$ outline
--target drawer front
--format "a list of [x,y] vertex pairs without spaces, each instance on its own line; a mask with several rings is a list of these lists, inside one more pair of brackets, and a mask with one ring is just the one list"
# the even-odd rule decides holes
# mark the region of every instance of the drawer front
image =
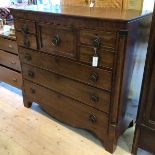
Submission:
[[10,40],[0,37],[0,49],[11,52],[12,53],[18,54],[18,49],[16,41]]
[[14,86],[21,89],[22,83],[22,75],[19,73],[14,71],[1,66],[0,67],[0,81],[2,81]]
[[[100,50],[97,53],[97,54],[99,58],[98,66],[100,67],[104,67],[113,68],[114,56],[114,52],[110,52],[105,50],[104,51]],[[92,59],[94,55],[94,50],[93,48],[85,47],[81,46],[80,49],[80,61],[86,63],[90,65],[92,65]]]
[[27,97],[31,100],[35,102],[37,102],[50,114],[56,118],[61,120],[74,126],[76,126],[82,128],[88,129],[94,132],[99,136],[103,136],[103,134],[107,134],[108,122],[108,116],[101,112],[79,102],[54,92],[40,86],[34,84],[28,81],[24,80],[24,91]]
[[15,25],[16,31],[19,31],[23,33],[23,32],[26,33],[31,33],[35,34],[36,33],[36,29],[35,22],[31,20],[32,21],[20,19],[15,19],[15,23],[14,21]]
[[41,50],[48,53],[52,53],[58,55],[60,55],[68,57],[75,58],[76,56],[76,36],[74,30],[70,28],[62,28],[46,25],[40,25],[40,30]]
[[37,43],[36,36],[31,34],[26,34],[19,32],[16,31],[17,42],[19,46],[23,46],[24,47],[33,49],[37,49]]
[[102,48],[106,47],[115,49],[116,44],[116,40],[117,36],[115,32],[98,31],[90,30],[80,30],[80,43],[83,44],[89,45],[93,47],[97,45],[98,43],[99,45],[99,47]]
[[50,56],[46,54],[41,53],[36,51],[29,50],[24,48],[19,48],[19,51],[22,62],[27,64],[31,64],[39,67],[45,69],[52,71],[65,76],[76,80],[81,81],[85,83],[99,88],[108,90],[110,91],[111,89],[112,73],[109,71],[104,70],[92,67],[78,63],[72,62],[74,61],[67,60],[63,58],[55,56]]
[[17,55],[12,54],[5,52],[1,50],[0,51],[0,64],[10,68],[14,69],[18,71],[21,71],[21,68],[19,58]]
[[75,81],[47,71],[33,67],[32,67],[28,65],[24,64],[22,65],[23,73],[23,78],[27,79],[46,87],[55,91],[60,92],[65,95],[80,101],[98,109],[108,113],[109,112],[110,98],[110,93],[102,91],[103,90],[97,89],[92,87]]

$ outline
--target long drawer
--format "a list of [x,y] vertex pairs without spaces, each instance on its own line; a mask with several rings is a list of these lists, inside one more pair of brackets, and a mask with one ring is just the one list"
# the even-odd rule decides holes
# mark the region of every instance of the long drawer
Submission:
[[99,136],[104,136],[102,135],[107,134],[108,124],[108,116],[105,114],[86,105],[79,103],[81,102],[76,101],[45,88],[35,84],[26,80],[25,79],[23,83],[24,85],[24,92],[27,96],[26,97],[31,101],[37,102],[50,114],[54,117],[72,125],[90,130],[94,132]]
[[19,71],[21,71],[21,68],[19,58],[18,56],[10,53],[5,52],[1,50],[0,51],[0,64],[13,69]]
[[109,112],[110,98],[110,93],[106,92],[96,88],[86,85],[64,77],[57,74],[34,67],[24,64],[22,65],[23,73],[23,78],[34,82],[53,90],[61,93],[65,95],[75,99],[93,107],[94,107],[107,113]]
[[0,49],[3,50],[13,53],[18,54],[18,49],[16,41],[11,40],[0,37]]
[[78,63],[56,56],[52,56],[36,51],[29,50],[24,48],[19,48],[19,52],[21,59],[22,62],[27,64],[31,64],[39,67],[45,69],[52,71],[70,78],[80,81],[84,82],[84,83],[92,85],[92,86],[108,90],[110,91],[111,89],[112,73],[109,71],[96,68]]
[[22,83],[22,75],[19,73],[14,71],[1,66],[0,67],[0,81],[2,81],[10,84],[16,87],[21,89]]

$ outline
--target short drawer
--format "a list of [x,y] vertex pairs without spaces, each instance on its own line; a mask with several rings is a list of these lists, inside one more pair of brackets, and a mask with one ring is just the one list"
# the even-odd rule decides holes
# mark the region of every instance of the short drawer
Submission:
[[87,30],[80,30],[80,43],[83,44],[89,45],[93,47],[95,47],[93,46],[99,44],[100,48],[102,48],[106,47],[115,49],[116,43],[116,39],[117,37],[116,32],[109,32],[103,31]]
[[0,81],[2,81],[14,86],[21,89],[22,83],[22,75],[19,73],[7,68],[0,66]]
[[45,52],[50,53],[67,57],[75,58],[76,56],[76,35],[73,29],[71,28],[67,28],[56,26],[49,25],[47,24],[42,24],[44,25],[39,25],[40,37],[40,50],[44,51]]
[[75,81],[53,73],[48,71],[43,70],[35,67],[31,67],[30,65],[23,64],[22,66],[23,74],[23,78],[34,82],[39,84],[43,86],[53,90],[57,92],[60,92],[65,95],[82,102],[97,109],[101,110],[108,113],[109,112],[110,98],[110,93],[106,92],[101,90]]
[[[114,52],[110,51],[103,50],[99,50],[98,52],[97,50],[97,54],[99,58],[98,66],[101,67],[113,68],[114,58]],[[94,54],[94,49],[89,47],[81,46],[80,47],[80,61],[86,63],[90,65],[92,65],[92,61]]]
[[32,21],[28,20],[20,19],[15,19],[15,23],[14,21],[15,25],[16,31],[19,31],[23,33],[23,32],[26,33],[30,33],[35,34],[36,33],[36,29],[35,22],[31,20]]
[[0,37],[0,49],[13,53],[18,54],[18,49],[16,41],[11,40]]
[[21,68],[19,58],[18,56],[10,53],[8,53],[4,51],[0,50],[0,64],[13,69],[19,71],[21,71]]
[[98,88],[105,89],[110,91],[111,89],[112,74],[110,71],[104,70],[97,68],[92,67],[88,65],[84,65],[70,60],[65,59],[61,57],[56,56],[52,56],[36,51],[29,50],[24,48],[19,48],[19,52],[21,59],[22,62],[28,64],[34,65],[44,69],[51,70],[49,71],[55,72],[61,75],[86,83]]
[[36,102],[40,104],[42,108],[54,117],[61,120],[62,121],[72,125],[75,126],[90,130],[90,131],[95,132],[98,136],[102,136],[107,133],[108,127],[108,116],[105,114],[86,105],[82,104],[79,102],[75,100],[69,98],[45,88],[37,85],[26,80],[24,80],[24,92],[27,98],[32,101]]
[[18,32],[16,31],[17,42],[19,46],[23,46],[24,47],[33,49],[37,49],[37,44],[36,35],[30,34],[25,34],[21,32]]

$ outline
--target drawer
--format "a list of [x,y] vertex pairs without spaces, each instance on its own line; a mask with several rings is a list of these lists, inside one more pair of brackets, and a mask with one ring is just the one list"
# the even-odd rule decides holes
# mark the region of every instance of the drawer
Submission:
[[21,68],[19,58],[17,55],[12,54],[5,52],[1,50],[0,51],[0,64],[13,69],[19,71],[21,71]]
[[82,104],[79,102],[75,100],[69,98],[45,88],[34,84],[28,81],[24,80],[24,92],[27,97],[32,101],[39,103],[43,109],[44,109],[50,114],[54,117],[73,126],[75,126],[87,129],[94,132],[99,136],[103,137],[103,134],[107,134],[108,124],[108,116],[105,114],[86,105]]
[[[98,66],[101,67],[113,68],[114,58],[114,52],[110,51],[103,50],[99,50],[97,53],[97,54],[99,58]],[[94,50],[93,48],[81,46],[80,49],[80,61],[86,63],[90,65],[92,65],[92,59],[94,55]]]
[[4,67],[0,66],[0,81],[2,81],[14,86],[21,89],[22,83],[22,75],[21,74],[10,69],[8,69]]
[[106,47],[115,49],[116,43],[117,33],[115,32],[98,31],[93,30],[80,30],[80,43],[83,44],[89,45],[93,47],[95,47],[93,46],[99,44],[100,48],[102,48]]
[[101,90],[75,81],[53,73],[51,72],[36,68],[37,67],[32,67],[29,65],[24,64],[22,65],[23,73],[23,78],[34,82],[39,84],[43,86],[53,90],[57,92],[60,92],[65,95],[80,101],[86,104],[108,113],[109,112],[110,98],[110,93],[106,92]]
[[57,56],[52,56],[42,53],[35,51],[30,50],[23,48],[19,48],[19,51],[22,63],[31,64],[39,67],[45,69],[52,71],[65,76],[91,85],[98,88],[105,89],[110,91],[111,89],[112,73],[109,71],[104,70],[97,68],[96,68],[71,61]]
[[17,41],[18,45],[28,48],[37,49],[37,43],[36,36],[31,34],[26,34],[19,32],[16,31],[16,33]]
[[45,52],[50,53],[67,57],[75,58],[76,56],[76,35],[73,29],[71,28],[62,28],[58,26],[52,26],[44,24],[39,26],[40,36],[40,49]]
[[0,37],[0,49],[13,53],[18,54],[18,49],[16,41],[11,40]]
[[28,20],[20,19],[15,19],[15,23],[14,21],[15,25],[16,31],[18,31],[26,33],[31,33],[35,34],[36,33],[36,29],[35,22],[31,20],[32,21]]

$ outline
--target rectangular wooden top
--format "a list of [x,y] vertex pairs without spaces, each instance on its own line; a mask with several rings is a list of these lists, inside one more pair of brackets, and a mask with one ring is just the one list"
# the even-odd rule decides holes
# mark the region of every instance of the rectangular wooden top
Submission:
[[62,16],[60,15],[66,16],[70,16],[88,18],[104,19],[108,20],[127,21],[127,22],[135,20],[144,16],[146,16],[151,14],[153,13],[149,11],[145,11],[131,10],[125,10],[110,8],[97,7],[91,8],[87,6],[66,6],[56,5],[52,6],[48,5],[26,5],[27,6],[22,6],[14,8],[9,8],[12,10],[10,11],[17,12],[15,11],[21,12],[19,11],[26,12],[30,12],[42,14],[57,15]]

